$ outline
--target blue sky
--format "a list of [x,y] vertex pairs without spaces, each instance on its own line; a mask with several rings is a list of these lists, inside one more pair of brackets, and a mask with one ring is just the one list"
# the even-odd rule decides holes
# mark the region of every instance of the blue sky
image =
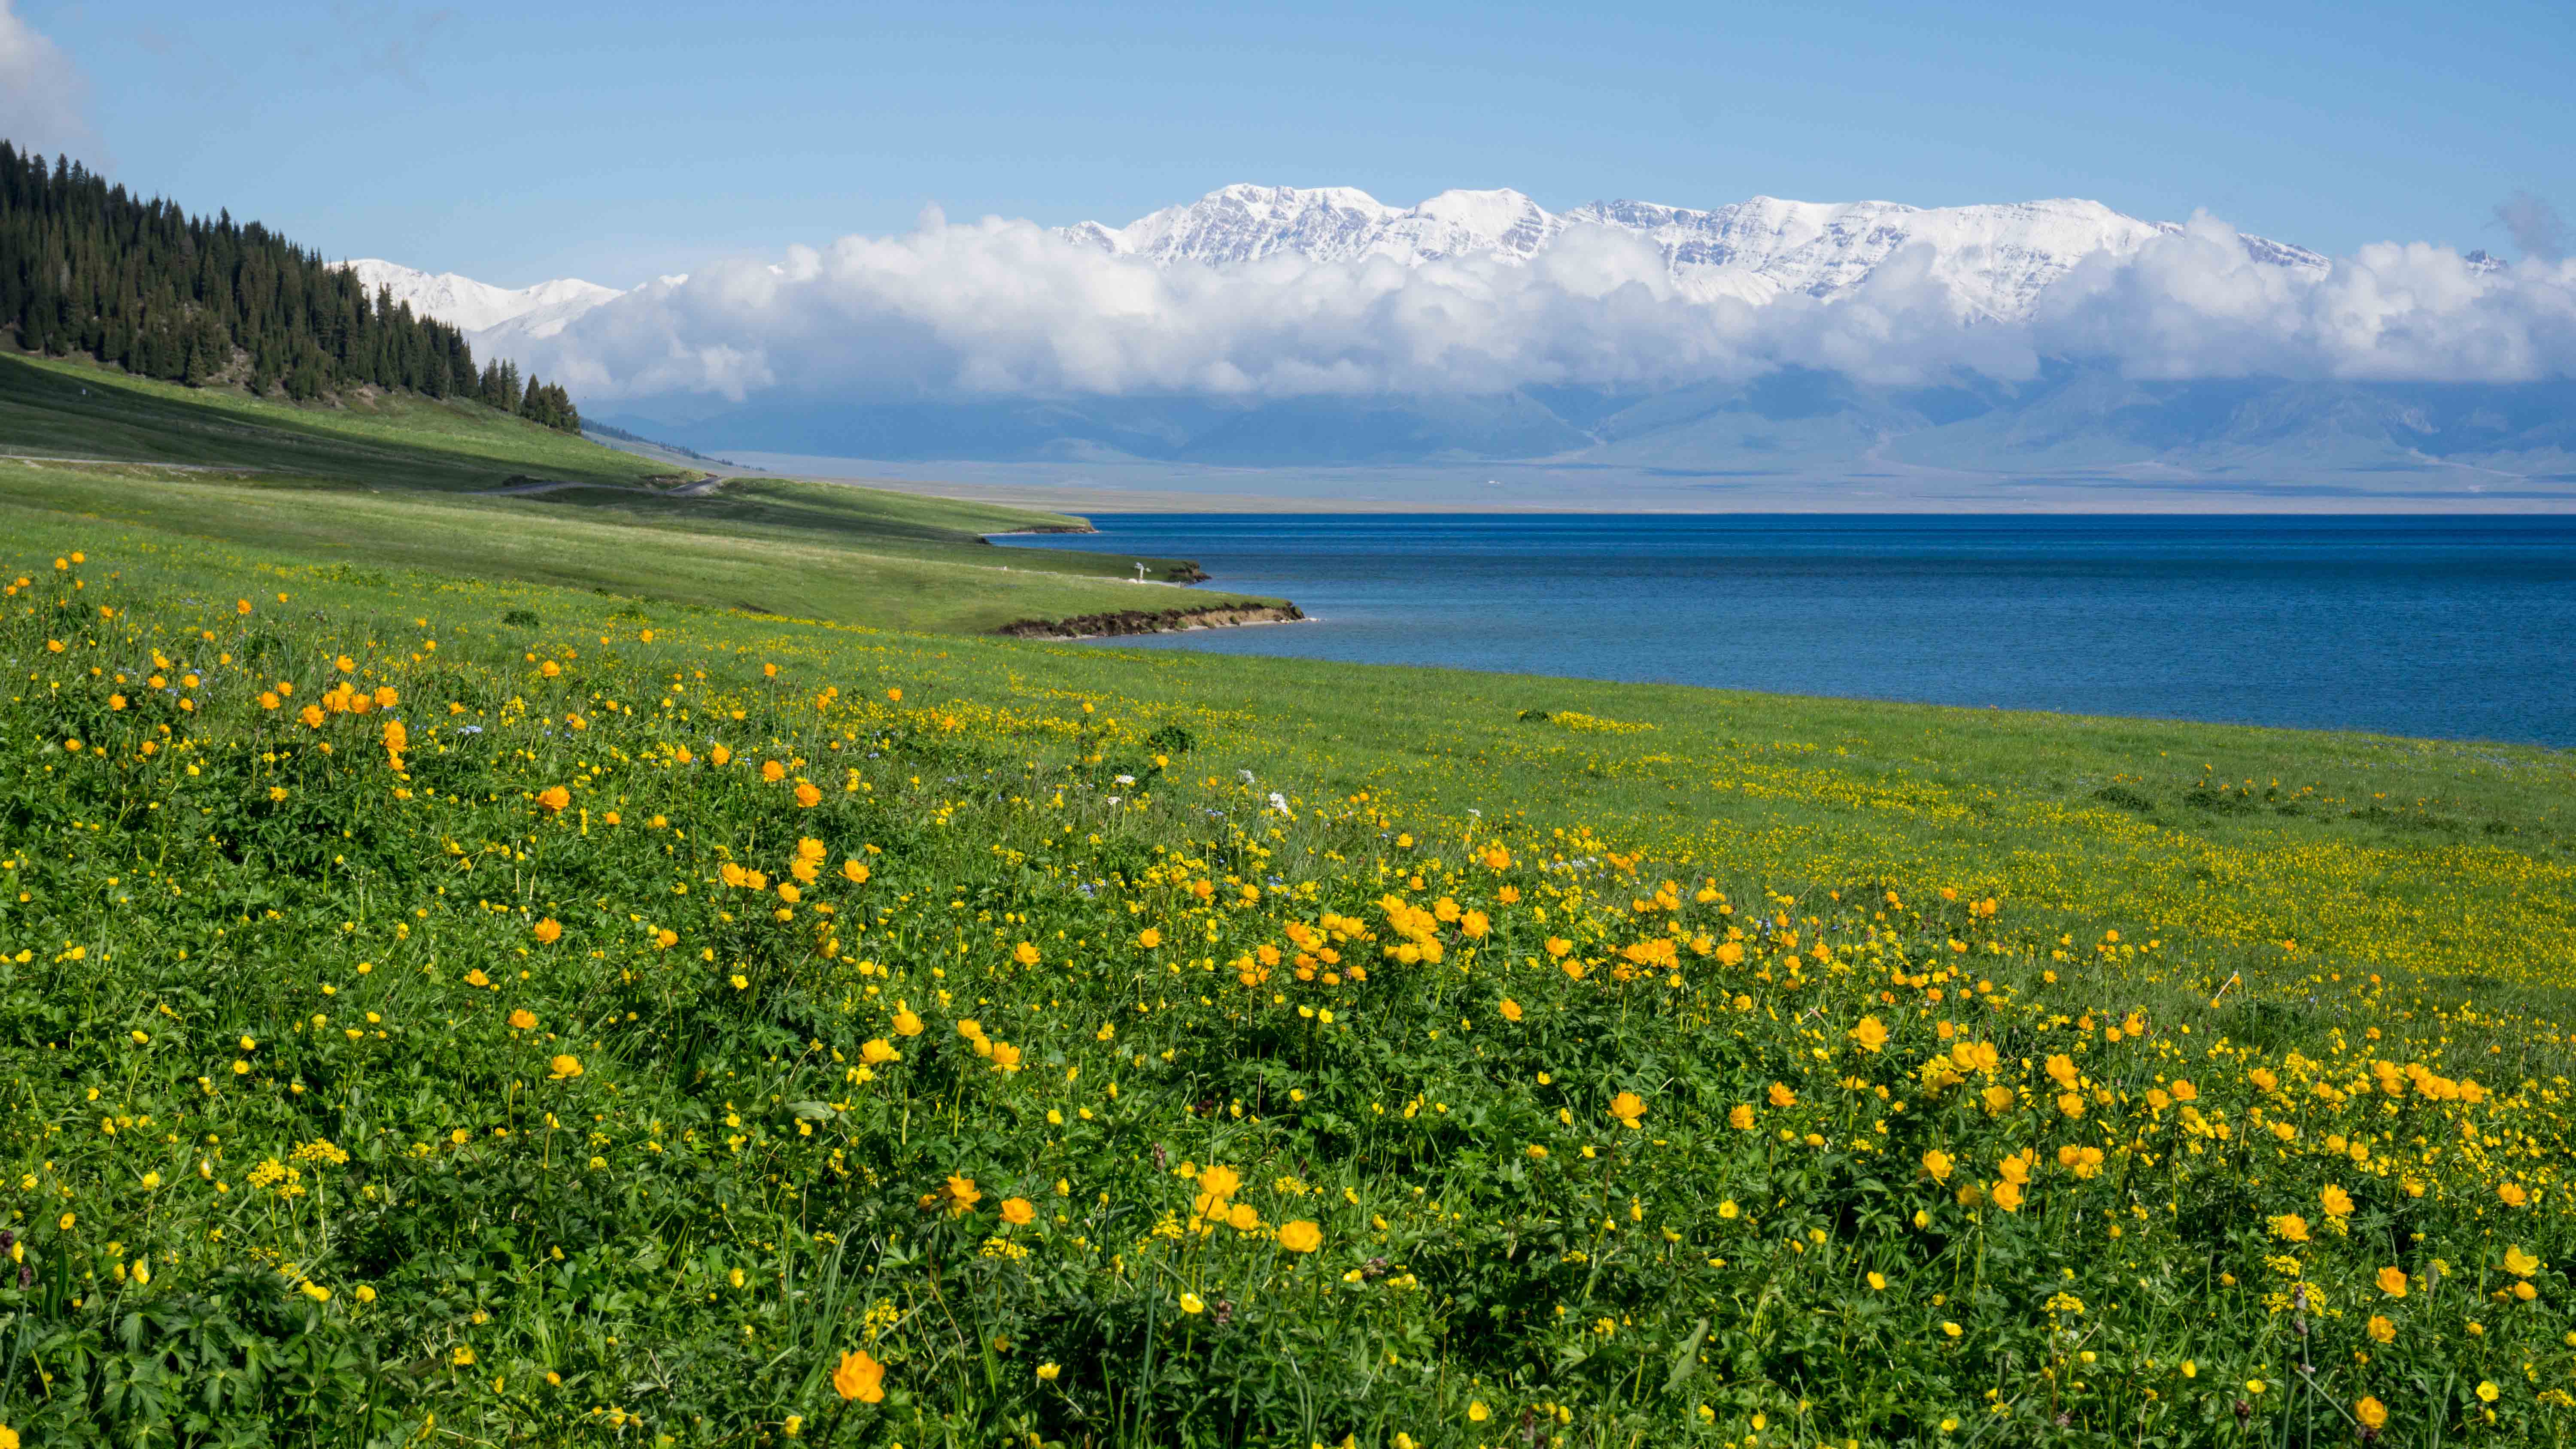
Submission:
[[267,222],[331,255],[375,255],[510,285],[573,274],[612,285],[849,233],[903,231],[922,210],[1118,222],[1232,181],[1355,185],[1402,203],[1454,186],[1516,186],[1552,208],[1617,196],[1704,207],[1758,193],[1817,200],[1880,198],[1931,205],[2077,194],[2155,218],[2206,208],[2243,228],[2338,253],[2377,239],[2424,239],[2513,251],[2490,210],[2517,189],[2576,208],[2576,7],[2561,3],[2030,6],[1378,3],[1173,5],[517,3],[291,0],[241,7],[163,0],[0,0],[79,80],[0,108],[8,123],[78,138],[129,186]]

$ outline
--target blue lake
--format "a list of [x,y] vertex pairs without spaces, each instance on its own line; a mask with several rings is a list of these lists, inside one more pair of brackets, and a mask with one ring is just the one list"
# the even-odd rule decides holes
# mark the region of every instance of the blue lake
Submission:
[[[1094,515],[1097,535],[1005,537],[1004,544],[1196,559],[1221,588],[1294,599],[1315,622],[1122,639],[1122,646],[1301,656],[2025,709],[2177,718],[2576,746],[2576,519],[2549,517],[1944,517],[1577,515],[1153,515]],[[1155,588],[1154,607],[1187,599]]]

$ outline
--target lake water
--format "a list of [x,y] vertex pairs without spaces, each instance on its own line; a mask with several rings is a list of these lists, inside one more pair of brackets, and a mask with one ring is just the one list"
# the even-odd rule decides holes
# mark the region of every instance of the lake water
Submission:
[[1099,534],[996,539],[1007,544],[1196,559],[1222,588],[1294,599],[1316,622],[1120,639],[1121,646],[1285,655],[1986,706],[2576,745],[2576,518],[1587,516],[1583,515],[1095,515]]

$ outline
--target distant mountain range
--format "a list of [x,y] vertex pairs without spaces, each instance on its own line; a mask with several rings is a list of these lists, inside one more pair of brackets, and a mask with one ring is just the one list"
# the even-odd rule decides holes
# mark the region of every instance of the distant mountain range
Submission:
[[[2261,378],[2139,380],[2095,360],[2044,361],[2036,377],[2007,383],[1961,368],[1909,386],[1874,385],[1814,367],[1785,367],[1751,380],[1683,385],[1532,386],[1464,393],[1321,393],[1287,398],[1211,393],[952,397],[860,392],[784,376],[735,400],[684,388],[584,406],[596,418],[703,448],[893,460],[1371,468],[1515,461],[1703,487],[1720,480],[1905,475],[2094,478],[2177,488],[2214,484],[2443,493],[2466,490],[2576,499],[2576,386]],[[1927,209],[1882,202],[1818,204],[1759,197],[1706,211],[1618,200],[1551,212],[1515,190],[1449,191],[1413,207],[1390,206],[1356,189],[1235,185],[1115,228],[1089,221],[1052,234],[1085,251],[1226,272],[1290,263],[1421,269],[1453,264],[1534,263],[1588,228],[1644,239],[1661,252],[1674,294],[1665,304],[1834,304],[1858,294],[1899,258],[1911,284],[1936,283],[1962,328],[2009,327],[2032,319],[2048,289],[2092,258],[2123,258],[2184,229],[2076,199]],[[532,358],[580,341],[630,295],[570,278],[512,291],[372,260],[352,265],[420,310],[467,328],[478,354]],[[2236,236],[2254,271],[2304,283],[2326,276],[2333,262],[2296,244]],[[669,277],[633,293],[637,307],[686,280]],[[2470,273],[2496,272],[2505,264],[2472,252]]]
[[[1794,294],[1829,300],[1861,284],[1900,247],[1928,244],[1934,267],[1970,316],[2001,320],[2025,318],[2040,291],[2089,255],[2127,255],[2152,238],[2181,230],[2177,224],[2137,220],[2090,200],[2058,200],[1927,209],[1886,202],[1823,204],[1760,197],[1706,211],[1632,201],[1595,202],[1553,214],[1516,190],[1451,190],[1408,209],[1387,205],[1356,189],[1234,185],[1115,229],[1089,221],[1060,234],[1116,254],[1225,267],[1283,254],[1327,263],[1385,259],[1410,268],[1450,258],[1492,255],[1527,261],[1549,248],[1571,228],[1588,225],[1641,236],[1658,245],[1682,294],[1698,301],[1727,296],[1756,305]],[[2248,252],[2263,262],[2322,272],[2329,260],[2304,248],[2248,237]]]

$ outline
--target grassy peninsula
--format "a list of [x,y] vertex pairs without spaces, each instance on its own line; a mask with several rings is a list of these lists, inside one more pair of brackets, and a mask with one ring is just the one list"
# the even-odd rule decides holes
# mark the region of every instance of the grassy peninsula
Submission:
[[936,632],[984,632],[1012,622],[1177,607],[1265,606],[1280,601],[1133,583],[1138,561],[1157,582],[1191,577],[1183,561],[990,547],[985,533],[1085,526],[1069,516],[788,479],[727,479],[719,483],[528,422],[469,399],[354,392],[338,405],[302,404],[218,388],[188,389],[74,361],[0,355],[0,508],[63,512],[240,545],[322,554],[356,565],[552,583],[728,608]]

